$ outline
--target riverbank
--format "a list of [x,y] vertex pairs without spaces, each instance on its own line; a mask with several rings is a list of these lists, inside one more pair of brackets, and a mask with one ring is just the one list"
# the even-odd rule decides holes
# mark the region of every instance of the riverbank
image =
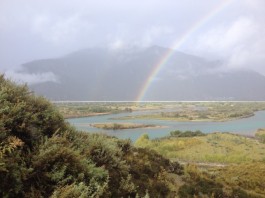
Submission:
[[113,113],[110,112],[105,112],[107,113],[89,113],[80,115],[80,114],[69,115],[68,113],[68,115],[64,115],[65,120],[66,119],[77,118],[89,117],[96,116],[108,115]]

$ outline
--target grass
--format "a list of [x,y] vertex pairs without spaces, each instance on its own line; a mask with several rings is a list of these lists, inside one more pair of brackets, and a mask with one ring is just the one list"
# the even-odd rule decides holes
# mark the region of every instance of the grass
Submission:
[[[182,195],[181,197],[213,197],[254,198],[261,198],[265,197],[265,162],[249,162],[247,163],[234,164],[223,166],[219,166],[204,168],[206,167],[200,167],[194,164],[189,164],[185,165],[184,174],[185,172],[184,179],[186,182],[180,189]],[[198,196],[190,196],[190,194],[196,195]],[[208,195],[202,196],[202,193]]]
[[265,143],[265,129],[257,129],[259,130],[255,133],[255,137],[258,139],[260,140],[258,141],[262,141],[260,142]]
[[179,160],[189,162],[198,162],[221,163],[239,163],[257,161],[264,161],[265,157],[265,144],[262,143],[255,139],[233,134],[227,133],[215,133],[211,134],[207,134],[206,136],[190,137],[170,137],[161,139],[151,140],[146,135],[139,138],[136,142],[136,146],[141,147],[145,147],[150,148],[155,150],[159,153],[173,160]]
[[229,186],[238,186],[250,192],[254,192],[260,195],[265,196],[265,163],[263,162],[257,162],[253,163],[244,163],[237,165],[233,165],[222,168],[216,171],[215,169],[214,173],[220,182],[224,183]]

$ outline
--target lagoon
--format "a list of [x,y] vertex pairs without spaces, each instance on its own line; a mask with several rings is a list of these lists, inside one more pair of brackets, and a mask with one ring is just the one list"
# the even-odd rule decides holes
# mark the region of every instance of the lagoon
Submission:
[[[93,133],[104,133],[111,136],[115,136],[122,139],[130,139],[134,141],[138,138],[144,133],[148,134],[151,139],[157,138],[164,137],[170,134],[170,131],[177,130],[193,130],[191,131],[199,130],[205,133],[220,132],[229,132],[238,134],[245,135],[253,136],[257,129],[261,128],[265,128],[265,111],[260,111],[256,112],[254,116],[246,118],[222,122],[214,121],[192,121],[184,122],[164,120],[150,119],[131,119],[123,120],[117,119],[122,117],[129,116],[143,115],[159,112],[159,110],[151,110],[147,111],[137,111],[129,113],[124,113],[104,115],[87,117],[67,119],[68,122],[74,126],[79,130],[85,131]],[[109,130],[99,129],[91,126],[91,124],[98,123],[114,123],[124,123],[149,124],[158,125],[163,127],[157,128],[145,128],[131,129],[113,130]]]

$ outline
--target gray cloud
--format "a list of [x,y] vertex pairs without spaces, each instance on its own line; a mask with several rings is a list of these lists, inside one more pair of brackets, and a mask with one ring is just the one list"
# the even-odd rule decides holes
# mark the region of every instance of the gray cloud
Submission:
[[[204,0],[200,1],[190,0],[183,1],[177,0],[148,0],[144,1],[140,0],[113,0],[109,3],[102,0],[23,0],[0,0],[0,71],[11,70],[26,62],[36,59],[58,57],[79,49],[98,46],[116,49],[128,46],[136,46],[145,47],[151,45],[159,45],[167,47],[171,47],[173,43],[202,18],[207,15],[225,0]],[[195,32],[179,50],[186,50],[206,57],[227,59],[227,68],[249,67],[254,65],[256,70],[265,73],[263,56],[264,52],[264,40],[263,36],[265,32],[263,27],[265,0],[226,0],[233,2],[224,10],[212,18]]]
[[18,83],[26,83],[30,85],[35,84],[46,82],[56,82],[58,83],[59,81],[57,77],[54,73],[50,72],[40,73],[26,74],[28,73],[18,72],[13,70],[9,70],[5,72],[5,76],[10,79],[13,80],[14,80]]
[[250,1],[246,0],[242,5],[244,9],[244,13],[236,17],[234,20],[219,24],[214,25],[206,31],[201,34],[197,37],[196,43],[192,50],[196,53],[203,56],[208,57],[213,57],[217,59],[225,60],[225,63],[223,69],[236,69],[240,68],[251,69],[255,70],[265,75],[265,36],[265,27],[264,25],[265,13],[263,12],[265,7],[265,1],[255,0]]

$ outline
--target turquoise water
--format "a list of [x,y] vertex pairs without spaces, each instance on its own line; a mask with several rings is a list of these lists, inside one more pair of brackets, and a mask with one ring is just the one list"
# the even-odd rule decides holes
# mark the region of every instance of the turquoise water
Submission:
[[[98,116],[79,118],[68,119],[66,120],[77,128],[77,129],[89,132],[98,133],[103,133],[120,138],[125,139],[130,139],[134,141],[141,135],[145,133],[149,135],[150,139],[162,137],[169,135],[170,131],[175,130],[200,130],[205,133],[220,132],[229,132],[246,135],[254,135],[255,131],[260,128],[265,128],[265,111],[260,111],[255,113],[255,116],[232,121],[220,122],[181,122],[173,121],[145,119],[119,120],[115,120],[115,118],[119,118],[125,116],[130,116],[153,113],[158,111],[142,111],[140,112],[124,113]],[[121,123],[125,122],[145,124],[152,124],[156,125],[163,126],[162,128],[132,129],[118,130],[108,130],[98,129],[90,126],[90,124],[97,123],[102,123],[109,122]]]

